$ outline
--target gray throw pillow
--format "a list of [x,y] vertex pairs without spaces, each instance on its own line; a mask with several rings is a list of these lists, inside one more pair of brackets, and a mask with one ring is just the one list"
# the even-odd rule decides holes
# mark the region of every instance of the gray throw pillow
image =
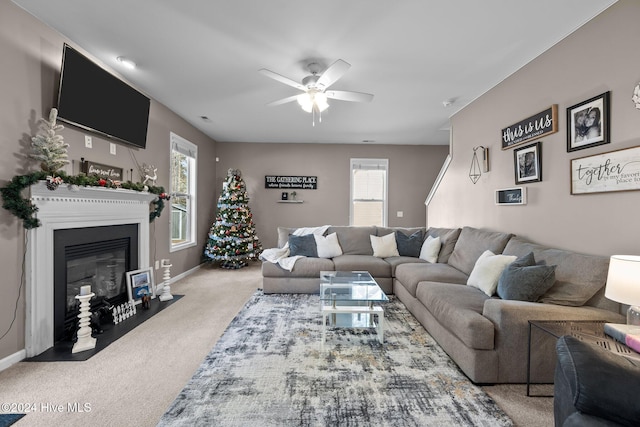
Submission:
[[309,234],[301,236],[291,235],[290,234],[288,242],[289,244],[290,256],[295,256],[318,257],[317,250],[316,242],[313,234]]
[[400,231],[396,231],[395,234],[396,242],[399,255],[402,256],[419,257],[423,242],[422,233],[421,231],[417,231],[409,236],[406,235]]
[[532,252],[516,260],[503,271],[499,280],[497,289],[497,293],[500,298],[507,300],[514,300],[535,302],[552,287],[555,282],[555,270],[556,266],[536,265]]

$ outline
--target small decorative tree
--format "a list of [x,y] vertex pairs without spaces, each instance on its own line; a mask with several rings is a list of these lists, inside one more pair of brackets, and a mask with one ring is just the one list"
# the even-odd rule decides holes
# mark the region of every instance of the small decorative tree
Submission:
[[229,169],[221,194],[218,200],[216,218],[209,232],[209,238],[204,253],[210,260],[221,262],[221,267],[229,269],[238,269],[246,266],[248,260],[256,260],[262,249],[261,244],[256,234],[251,212],[248,206],[249,199],[246,192],[246,187],[239,170]]
[[40,118],[40,127],[43,132],[38,134],[32,138],[33,153],[29,155],[29,158],[40,161],[41,169],[50,175],[54,174],[64,166],[69,163],[67,152],[68,144],[64,143],[62,136],[55,133],[65,128],[61,125],[56,123],[58,111],[52,107],[48,121],[44,118]]

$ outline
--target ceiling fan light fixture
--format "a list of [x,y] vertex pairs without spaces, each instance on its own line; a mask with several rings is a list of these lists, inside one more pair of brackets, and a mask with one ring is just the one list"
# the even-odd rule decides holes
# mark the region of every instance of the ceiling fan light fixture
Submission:
[[313,106],[313,100],[310,94],[306,93],[304,93],[297,96],[297,101],[298,103],[302,108],[305,112],[311,113]]
[[327,97],[325,93],[320,92],[315,94],[314,99],[316,105],[319,111],[322,112],[326,110],[329,106],[328,102],[327,101]]
[[305,112],[310,113],[315,110],[321,112],[325,111],[329,106],[327,101],[327,97],[324,93],[320,92],[314,92],[310,91],[305,93],[301,94],[296,97],[298,103]]

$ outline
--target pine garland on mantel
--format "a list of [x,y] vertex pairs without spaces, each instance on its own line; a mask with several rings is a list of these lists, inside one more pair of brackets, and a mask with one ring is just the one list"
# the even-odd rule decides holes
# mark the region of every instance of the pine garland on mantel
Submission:
[[142,192],[146,191],[159,196],[156,200],[152,201],[154,208],[149,217],[150,222],[154,221],[161,213],[164,208],[164,200],[170,200],[162,186],[147,186],[141,183],[123,182],[108,180],[94,176],[88,176],[83,174],[71,176],[59,170],[54,176],[44,171],[37,171],[29,174],[16,176],[0,190],[3,200],[3,207],[23,221],[25,229],[31,229],[39,227],[42,223],[34,216],[38,209],[29,198],[22,197],[23,190],[41,181],[46,181],[47,187],[53,191],[61,184],[89,187],[101,187],[105,188],[134,190]]

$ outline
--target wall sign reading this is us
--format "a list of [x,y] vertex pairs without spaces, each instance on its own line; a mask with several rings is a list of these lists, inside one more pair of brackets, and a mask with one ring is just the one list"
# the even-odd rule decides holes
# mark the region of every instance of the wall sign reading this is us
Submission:
[[581,194],[622,191],[640,190],[640,146],[633,147],[575,159],[571,160],[571,194]]
[[510,126],[502,130],[502,149],[505,150],[521,144],[534,138],[539,138],[543,136],[557,132],[558,130],[557,103],[545,110]]

